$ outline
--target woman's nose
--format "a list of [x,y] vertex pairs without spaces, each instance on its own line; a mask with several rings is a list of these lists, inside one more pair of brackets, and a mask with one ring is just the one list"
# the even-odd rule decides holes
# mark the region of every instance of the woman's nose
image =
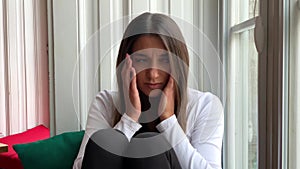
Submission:
[[155,68],[150,68],[147,70],[147,74],[149,78],[155,78],[159,77],[159,69]]

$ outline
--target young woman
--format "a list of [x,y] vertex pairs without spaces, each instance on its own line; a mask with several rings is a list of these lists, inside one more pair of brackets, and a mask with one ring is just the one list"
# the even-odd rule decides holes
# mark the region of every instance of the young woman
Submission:
[[205,93],[187,87],[189,59],[188,51],[182,34],[176,23],[168,15],[145,13],[135,18],[127,27],[121,43],[117,60],[117,76],[118,92],[104,90],[97,95],[90,108],[86,129],[79,153],[74,163],[73,168],[170,168],[197,169],[221,168],[221,151],[224,125],[223,108],[219,99],[209,92]]

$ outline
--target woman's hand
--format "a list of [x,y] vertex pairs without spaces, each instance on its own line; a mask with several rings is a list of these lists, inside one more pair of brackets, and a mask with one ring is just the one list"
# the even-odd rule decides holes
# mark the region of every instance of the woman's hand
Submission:
[[126,111],[125,113],[130,117],[137,122],[140,116],[141,112],[141,106],[138,89],[137,90],[136,76],[136,72],[134,68],[132,66],[132,61],[129,55],[127,54],[126,53],[125,63],[122,69],[122,73],[123,85],[123,90],[126,109]]
[[161,122],[162,121],[170,117],[174,114],[175,94],[174,87],[174,79],[170,76],[167,84],[163,91],[163,93],[161,97],[159,108],[159,113],[161,113],[160,118]]

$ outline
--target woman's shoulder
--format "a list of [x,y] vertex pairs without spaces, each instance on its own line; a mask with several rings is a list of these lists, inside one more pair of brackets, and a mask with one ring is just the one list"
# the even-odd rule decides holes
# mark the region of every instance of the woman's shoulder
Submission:
[[189,104],[204,103],[204,104],[207,103],[217,101],[215,102],[220,102],[220,99],[215,95],[210,92],[203,92],[192,88],[188,88],[188,102]]
[[188,96],[187,111],[188,111],[190,115],[195,114],[195,115],[200,113],[203,115],[204,115],[203,113],[208,111],[214,112],[216,111],[221,113],[222,111],[223,113],[223,106],[221,101],[218,96],[215,95],[210,92],[201,92],[201,91],[189,88],[188,91]]
[[108,98],[112,98],[116,96],[117,95],[117,91],[110,90],[104,89],[106,90],[102,90],[97,93],[96,97]]
[[223,111],[224,111],[222,103],[220,99],[215,95],[210,92],[203,92],[193,89],[188,89],[188,97],[187,112],[187,117],[189,121],[193,121],[193,123],[196,123],[198,119],[214,120],[218,120],[223,117]]
[[110,105],[115,104],[118,100],[116,99],[118,99],[117,95],[117,91],[109,90],[103,90],[99,91],[96,95],[96,101],[99,102],[100,102],[105,105]]

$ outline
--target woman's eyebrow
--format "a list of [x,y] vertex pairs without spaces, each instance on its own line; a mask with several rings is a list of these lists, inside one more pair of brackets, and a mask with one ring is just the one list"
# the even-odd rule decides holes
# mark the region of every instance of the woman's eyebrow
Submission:
[[169,53],[167,52],[163,52],[165,53],[162,53],[158,56],[163,57],[169,57]]
[[141,53],[135,53],[131,55],[133,55],[133,57],[149,57],[145,54]]

